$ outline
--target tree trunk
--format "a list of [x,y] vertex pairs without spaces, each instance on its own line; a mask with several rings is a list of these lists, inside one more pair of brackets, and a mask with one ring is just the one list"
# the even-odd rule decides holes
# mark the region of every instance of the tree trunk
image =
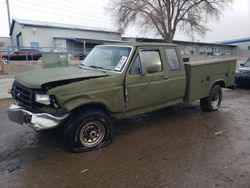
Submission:
[[167,36],[164,37],[164,41],[167,43],[173,43],[173,38],[174,34],[173,33],[169,33],[165,35]]

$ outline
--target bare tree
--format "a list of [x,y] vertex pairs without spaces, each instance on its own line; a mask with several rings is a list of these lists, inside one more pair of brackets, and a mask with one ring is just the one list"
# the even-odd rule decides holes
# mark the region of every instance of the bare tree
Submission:
[[118,24],[119,29],[122,33],[130,24],[139,24],[141,28],[153,31],[158,34],[167,42],[172,42],[177,29],[177,27],[181,30],[190,35],[194,32],[200,34],[198,35],[204,36],[208,29],[206,26],[206,23],[209,17],[213,17],[218,19],[222,12],[223,8],[232,2],[232,0],[111,0],[110,4],[109,9],[114,16],[116,24]]

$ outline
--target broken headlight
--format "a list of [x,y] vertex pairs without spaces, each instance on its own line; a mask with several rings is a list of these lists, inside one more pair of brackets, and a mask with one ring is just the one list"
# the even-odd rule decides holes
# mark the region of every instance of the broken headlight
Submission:
[[35,101],[38,103],[46,105],[50,105],[50,101],[51,99],[49,95],[43,94],[35,94]]

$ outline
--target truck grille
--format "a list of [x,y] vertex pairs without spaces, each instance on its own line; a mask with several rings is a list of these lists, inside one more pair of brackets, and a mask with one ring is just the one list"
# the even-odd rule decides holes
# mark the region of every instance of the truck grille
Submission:
[[25,106],[27,106],[31,107],[32,105],[33,100],[33,96],[34,96],[32,91],[29,89],[16,82],[14,82],[12,88],[12,94],[13,98]]

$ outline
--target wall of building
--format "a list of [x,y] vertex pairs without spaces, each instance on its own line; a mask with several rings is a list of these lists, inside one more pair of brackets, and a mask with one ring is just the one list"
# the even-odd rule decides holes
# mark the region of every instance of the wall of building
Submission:
[[[178,45],[181,51],[182,55],[188,55],[186,56],[193,55],[209,55],[218,56],[235,55],[237,52],[237,48],[236,46],[224,45],[209,43],[188,42],[186,41],[173,41],[173,43]],[[133,42],[137,42],[135,41],[142,42],[165,42],[161,39],[157,39],[143,38],[136,38],[124,37],[123,39],[124,41]]]
[[250,57],[250,41],[246,42],[244,42],[236,44],[237,46],[238,44],[238,50],[239,48],[238,55],[241,56],[246,56]]
[[67,41],[65,39],[61,39],[55,38],[54,41],[54,46],[52,47],[59,49],[66,49],[67,47]]
[[4,46],[10,46],[11,44],[11,37],[0,37],[0,42],[2,42],[6,45]]
[[236,45],[238,47],[237,50],[236,55],[238,56],[247,58],[250,57],[250,38],[243,38],[239,39],[226,41],[220,42],[223,44],[229,44]]
[[19,45],[21,47],[25,46],[24,45],[25,39],[23,35],[23,32],[24,26],[16,22],[15,24],[15,28],[14,26],[13,32],[11,37],[12,43],[14,47],[17,47],[17,42],[16,38],[19,33],[21,33]]
[[234,55],[235,52],[234,52],[236,48],[229,47],[223,46],[217,45],[219,46],[213,45],[207,45],[189,44],[182,44],[180,43],[178,44],[184,56],[185,55],[213,55],[217,56],[228,55]]
[[58,46],[61,42],[61,47],[65,47],[66,43],[66,39],[65,41],[57,39],[55,40],[54,38],[65,38],[71,39],[78,38],[98,40],[121,40],[121,35],[118,33],[109,33],[93,31],[73,30],[64,29],[50,28],[37,27],[25,26],[22,32],[24,40],[23,41],[23,46],[27,46],[27,47],[31,46],[31,42],[37,42],[39,43],[39,47],[53,47]]

